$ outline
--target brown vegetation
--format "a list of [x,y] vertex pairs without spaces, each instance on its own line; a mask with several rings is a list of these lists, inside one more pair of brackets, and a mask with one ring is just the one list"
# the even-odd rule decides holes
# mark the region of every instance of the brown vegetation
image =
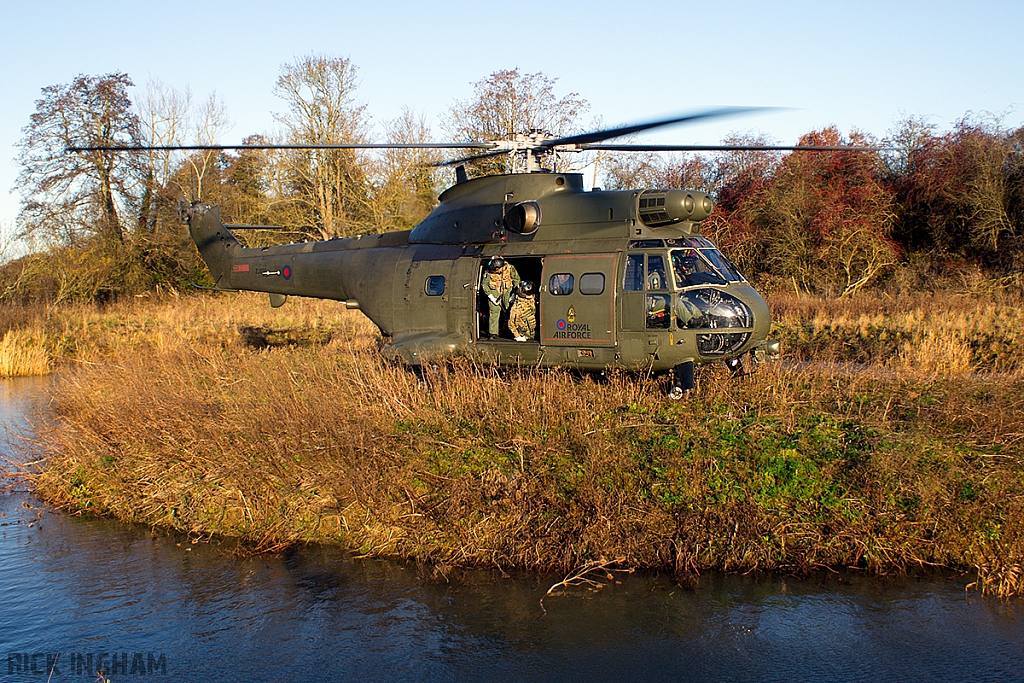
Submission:
[[565,571],[609,558],[686,575],[707,570],[859,568],[882,574],[938,565],[976,573],[980,590],[1006,595],[1024,592],[1024,489],[1021,454],[1024,414],[1019,336],[1024,324],[1020,297],[932,296],[827,301],[778,293],[770,301],[791,360],[764,367],[753,377],[735,381],[716,367],[701,369],[698,395],[686,403],[666,402],[659,378],[616,374],[603,381],[562,371],[498,371],[462,360],[426,368],[421,376],[381,360],[376,332],[362,316],[328,302],[299,301],[272,310],[257,296],[231,295],[61,311],[21,329],[37,331],[67,372],[53,388],[53,420],[39,437],[48,465],[32,475],[39,495],[65,508],[204,535],[230,534],[261,550],[307,541],[340,543],[364,555],[410,558],[435,566],[493,566]]

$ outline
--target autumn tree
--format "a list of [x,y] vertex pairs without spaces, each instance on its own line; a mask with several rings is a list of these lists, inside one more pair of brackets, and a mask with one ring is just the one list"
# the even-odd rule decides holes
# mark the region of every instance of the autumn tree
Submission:
[[[525,74],[516,69],[495,71],[488,77],[473,84],[473,96],[467,100],[458,101],[453,105],[443,126],[452,139],[461,142],[476,142],[514,138],[518,134],[539,130],[559,136],[579,132],[579,117],[589,109],[589,104],[575,92],[558,98],[554,90],[556,81],[541,73]],[[506,154],[474,162],[470,169],[475,176],[511,172],[510,160]]]
[[997,122],[985,122],[964,118],[946,135],[935,135],[932,128],[923,126],[914,119],[905,121],[891,138],[894,143],[904,147],[890,164],[890,183],[899,203],[900,210],[895,233],[910,249],[932,252],[942,257],[979,259],[989,265],[1007,268],[1012,265],[1019,231],[1014,217],[1016,193],[1020,192],[1021,172],[1019,154],[1012,135],[1000,129]]
[[[287,105],[287,110],[275,117],[285,127],[286,141],[291,144],[333,144],[366,142],[367,117],[364,106],[355,101],[356,68],[348,59],[318,55],[310,55],[283,66],[274,91]],[[295,220],[321,240],[363,232],[370,213],[368,202],[368,183],[360,155],[355,150],[332,150],[311,149],[289,151],[284,157],[294,194]]]
[[139,121],[127,92],[133,83],[125,73],[114,73],[102,76],[80,75],[69,83],[44,87],[20,144],[18,185],[24,197],[19,218],[24,234],[43,235],[45,239],[71,245],[95,235],[117,244],[123,243],[128,219],[134,219],[142,182],[142,165],[139,154],[105,150],[69,152],[69,148],[141,144]]
[[[759,162],[748,166],[724,186],[720,195],[720,217],[733,239],[746,245],[744,267],[750,272],[762,272],[806,290],[849,295],[872,284],[898,264],[899,248],[890,238],[896,214],[894,196],[881,181],[881,161],[875,152],[790,152],[775,165]],[[845,140],[833,126],[801,137],[799,146],[870,145],[873,141],[857,132]]]
[[[235,154],[222,156],[222,183],[229,191],[223,199],[228,205],[226,211],[222,208],[222,213],[229,215],[234,222],[252,225],[268,224],[272,221],[271,214],[272,198],[269,191],[275,156],[267,150],[240,150]],[[268,144],[267,138],[260,135],[251,135],[242,140],[242,145],[255,145]]]
[[1024,271],[1024,127],[1020,127],[1007,135],[1007,155],[1003,165],[1006,182],[1006,190],[1005,203],[1008,216],[1013,231],[1012,258],[1011,268],[1018,272]]

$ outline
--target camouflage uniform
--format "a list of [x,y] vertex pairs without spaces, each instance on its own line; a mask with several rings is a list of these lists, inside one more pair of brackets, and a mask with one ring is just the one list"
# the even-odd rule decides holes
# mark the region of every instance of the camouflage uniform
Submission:
[[483,276],[482,287],[488,301],[488,319],[489,335],[498,336],[500,328],[500,317],[502,312],[509,310],[511,293],[517,288],[521,280],[519,274],[512,265],[506,262],[502,269],[495,273],[485,272]]
[[509,316],[509,328],[513,335],[518,340],[522,338],[535,339],[537,322],[536,317],[536,295],[517,293],[510,309]]

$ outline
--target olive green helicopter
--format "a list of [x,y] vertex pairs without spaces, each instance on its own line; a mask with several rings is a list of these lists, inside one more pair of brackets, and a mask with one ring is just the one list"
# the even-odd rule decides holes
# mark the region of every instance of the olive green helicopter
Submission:
[[[762,361],[779,359],[780,342],[768,338],[771,321],[767,303],[711,241],[701,235],[700,224],[712,214],[713,199],[702,191],[675,189],[585,190],[582,173],[559,172],[554,167],[558,153],[589,151],[856,151],[868,148],[807,146],[603,144],[607,140],[659,127],[748,112],[755,108],[722,108],[560,138],[536,129],[511,140],[469,143],[184,146],[104,149],[218,150],[289,149],[472,149],[474,154],[438,163],[456,167],[457,183],[443,192],[435,209],[412,230],[259,248],[246,248],[230,230],[245,227],[222,223],[218,208],[196,202],[182,209],[192,237],[219,290],[266,292],[275,308],[292,295],[336,300],[365,314],[385,336],[384,355],[415,366],[446,356],[462,355],[503,366],[568,367],[584,371],[610,370],[672,372],[667,396],[678,400],[694,387],[694,365],[723,362],[735,373],[744,373]],[[511,154],[513,173],[469,178],[464,164],[503,154]],[[508,318],[513,307],[526,314],[527,327]]]

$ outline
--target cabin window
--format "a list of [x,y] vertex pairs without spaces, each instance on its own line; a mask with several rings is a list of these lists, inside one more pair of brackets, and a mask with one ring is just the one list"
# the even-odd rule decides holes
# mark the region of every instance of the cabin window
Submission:
[[557,273],[552,275],[549,281],[549,292],[553,295],[559,296],[571,294],[574,290],[574,278],[572,274],[568,273]]
[[604,292],[605,284],[605,276],[601,273],[586,273],[581,276],[579,287],[581,294],[588,295],[599,295]]
[[644,259],[644,254],[632,254],[628,256],[624,272],[623,291],[644,291],[643,279]]
[[444,276],[431,276],[426,279],[425,286],[425,292],[427,296],[440,296],[444,294],[445,288],[445,280]]

